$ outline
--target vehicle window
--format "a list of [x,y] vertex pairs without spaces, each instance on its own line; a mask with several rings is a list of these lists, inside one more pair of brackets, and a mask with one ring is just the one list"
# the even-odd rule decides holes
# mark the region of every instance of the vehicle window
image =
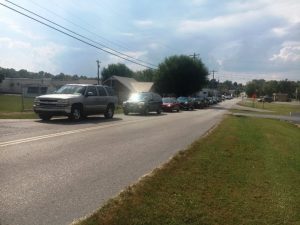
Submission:
[[100,97],[101,96],[107,96],[107,94],[104,88],[105,87],[99,86],[97,86],[98,92]]
[[172,103],[176,102],[176,99],[172,98],[164,98],[161,100],[165,103]]
[[111,88],[110,87],[106,87],[107,93],[108,91],[109,96],[115,96],[114,90]]
[[95,86],[88,86],[87,91],[87,93],[90,92],[94,93],[93,94],[93,96],[97,96],[97,94],[98,96],[97,91]]
[[84,86],[69,85],[65,85],[63,86],[55,92],[58,94],[72,94],[83,95],[85,91],[86,87]]
[[156,101],[161,101],[161,97],[157,94],[153,94],[153,100]]

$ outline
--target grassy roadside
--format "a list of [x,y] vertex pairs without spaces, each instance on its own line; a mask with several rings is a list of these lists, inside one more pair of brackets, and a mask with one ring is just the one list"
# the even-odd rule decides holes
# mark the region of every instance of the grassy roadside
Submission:
[[22,97],[19,95],[0,95],[0,119],[31,119],[38,118],[32,110],[31,112],[33,103],[33,98],[25,98],[24,101],[24,108],[29,110],[23,111],[22,110]]
[[142,181],[123,192],[117,197],[107,202],[107,204],[87,219],[75,224],[82,225],[121,225],[170,224],[174,225],[191,224],[221,224],[225,225],[258,224],[289,224],[293,225],[300,224],[300,130],[295,126],[291,124],[274,120],[229,116],[208,136],[196,142],[186,151],[180,153],[166,165],[162,168],[155,170],[151,176],[145,177]]
[[[270,103],[254,102],[254,103],[251,101],[242,101],[237,104],[239,105],[251,108],[261,109],[271,111],[273,112],[270,114],[278,115],[290,115],[290,112],[295,113],[300,113],[300,104],[298,105],[292,105],[276,103]],[[269,112],[254,112],[256,113],[269,114],[271,113]],[[234,110],[234,112],[243,112],[243,110]]]

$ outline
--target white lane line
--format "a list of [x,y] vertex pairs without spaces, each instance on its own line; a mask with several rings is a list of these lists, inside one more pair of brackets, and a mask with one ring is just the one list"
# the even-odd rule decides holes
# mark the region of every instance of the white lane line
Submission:
[[156,118],[148,119],[150,118],[146,119],[143,119],[133,120],[125,122],[118,122],[111,124],[93,127],[85,128],[74,130],[56,133],[27,138],[16,140],[4,142],[0,142],[0,148],[12,145],[15,145],[23,143],[31,142],[43,139],[51,138],[56,137],[73,134],[82,132],[91,131],[99,129],[103,129],[111,127],[125,125],[138,122],[141,121],[148,121],[154,119],[158,119]]

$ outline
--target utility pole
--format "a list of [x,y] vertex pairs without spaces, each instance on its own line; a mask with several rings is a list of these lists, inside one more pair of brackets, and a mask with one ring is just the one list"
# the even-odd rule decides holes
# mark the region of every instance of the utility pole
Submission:
[[213,70],[211,71],[213,75],[213,80],[214,78],[214,74],[219,71]]
[[101,62],[99,60],[95,61],[97,62],[97,69],[98,67],[97,74],[97,82],[99,86],[100,83],[100,79],[99,75],[100,65]]
[[201,55],[199,54],[194,53],[193,55],[188,55],[194,59],[192,60],[196,60],[196,58],[197,58]]

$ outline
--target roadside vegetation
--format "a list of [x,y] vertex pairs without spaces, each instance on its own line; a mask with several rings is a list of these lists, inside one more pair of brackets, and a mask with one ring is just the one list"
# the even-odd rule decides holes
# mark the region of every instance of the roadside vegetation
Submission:
[[[265,113],[269,114],[280,115],[290,115],[290,113],[299,113],[300,115],[300,103],[298,104],[292,105],[294,104],[287,104],[273,103],[275,102],[269,103],[265,102],[265,103],[249,100],[245,100],[238,103],[238,105],[244,106],[257,109],[261,109],[271,111],[273,112],[254,112],[257,113],[261,113],[265,114]],[[238,111],[242,111],[244,110],[240,110]]]
[[21,95],[0,95],[0,119],[27,119],[38,118],[32,110],[33,100],[33,98],[25,98],[24,101],[24,109],[26,110],[23,110],[22,103],[22,99]]
[[275,120],[241,117],[228,116],[212,133],[191,145],[189,149],[181,152],[160,169],[156,169],[151,175],[144,178],[138,183],[128,188],[117,197],[109,201],[98,211],[76,225],[109,225],[116,224],[121,225],[170,224],[174,225],[191,224],[221,224],[225,225],[258,224],[299,224],[300,220],[300,132],[299,128],[292,124]]

